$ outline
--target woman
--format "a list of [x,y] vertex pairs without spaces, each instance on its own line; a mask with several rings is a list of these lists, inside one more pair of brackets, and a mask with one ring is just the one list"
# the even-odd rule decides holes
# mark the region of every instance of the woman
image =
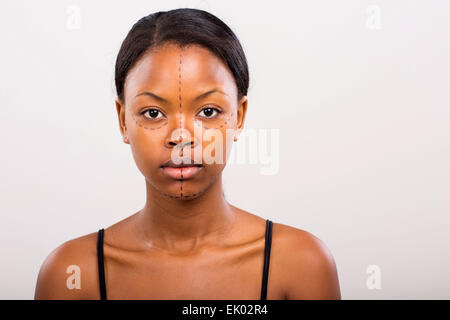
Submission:
[[144,208],[125,219],[107,228],[64,243],[51,253],[42,265],[37,281],[35,299],[284,299],[340,299],[340,291],[334,259],[325,245],[317,238],[306,231],[267,220],[233,206],[224,199],[222,188],[222,173],[231,148],[232,141],[236,141],[243,128],[247,107],[247,92],[249,80],[247,61],[239,41],[229,27],[216,17],[202,10],[190,9],[178,9],[151,14],[139,20],[132,28],[123,42],[116,61],[115,78],[117,94],[116,108],[123,141],[130,145],[137,166],[144,176],[146,184],[146,203]]

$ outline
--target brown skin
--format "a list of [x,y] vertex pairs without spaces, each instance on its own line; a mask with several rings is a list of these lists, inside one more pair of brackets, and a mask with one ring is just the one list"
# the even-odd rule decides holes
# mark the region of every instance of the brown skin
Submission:
[[[175,129],[182,127],[191,133],[191,143],[183,152],[183,156],[197,148],[204,150],[210,142],[198,143],[198,136],[194,136],[194,127],[202,124],[204,130],[219,130],[226,138],[225,129],[236,129],[236,138],[243,128],[247,106],[247,97],[237,100],[237,88],[231,72],[218,58],[206,49],[195,45],[180,49],[177,45],[169,44],[145,54],[130,71],[125,84],[124,101],[116,100],[119,123],[124,142],[130,144],[136,164],[145,177],[147,196],[144,208],[125,219],[105,229],[104,250],[108,299],[260,299],[265,234],[265,219],[231,205],[223,198],[222,173],[225,164],[205,164],[197,176],[184,180],[177,180],[163,175],[160,165],[171,158],[171,152],[177,143],[187,141],[171,135]],[[341,299],[335,262],[330,252],[321,240],[306,231],[274,222],[267,299]],[[63,243],[50,254],[41,267],[36,286],[35,299],[100,299],[96,249],[97,232]],[[69,265],[78,265],[81,270],[81,289],[67,289],[66,282],[68,276],[66,270]],[[150,107],[161,110],[157,120],[148,118],[150,113],[140,113]],[[203,110],[211,107],[219,109],[223,112],[209,118]],[[164,103],[148,95],[135,96],[145,91],[155,93],[168,101]],[[215,88],[225,93],[215,92],[201,99],[194,100],[198,95]],[[223,152],[227,160],[230,150],[224,144]]]

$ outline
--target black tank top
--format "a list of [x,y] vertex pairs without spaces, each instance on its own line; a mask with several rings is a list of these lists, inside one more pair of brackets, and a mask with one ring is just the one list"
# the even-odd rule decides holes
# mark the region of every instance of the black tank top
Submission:
[[[272,235],[272,226],[273,224],[271,220],[267,219],[266,222],[265,241],[264,256],[264,260],[262,276],[261,296],[260,297],[261,300],[267,300],[267,287],[269,270]],[[105,271],[104,264],[103,247],[104,229],[100,229],[98,232],[97,241],[97,247],[98,269],[100,289],[100,300],[107,300],[106,290]]]

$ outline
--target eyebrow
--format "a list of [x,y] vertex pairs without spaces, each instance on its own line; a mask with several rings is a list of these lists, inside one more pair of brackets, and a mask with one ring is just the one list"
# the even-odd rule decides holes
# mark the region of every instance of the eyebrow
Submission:
[[226,93],[220,90],[216,89],[211,89],[213,90],[210,90],[206,92],[201,94],[195,98],[194,97],[194,101],[199,100],[206,97],[215,92],[222,93],[224,95],[229,96]]
[[[152,97],[157,100],[164,103],[168,103],[168,100],[165,99],[153,93],[148,91],[144,91],[136,95],[135,98],[142,95],[146,95]],[[229,95],[220,90],[216,89],[211,89],[213,90],[210,90],[201,94],[195,98],[194,97],[194,101],[196,101],[206,97],[216,92],[221,93],[224,95],[228,96]]]
[[135,96],[135,98],[139,96],[144,95],[150,96],[161,102],[166,103],[167,103],[169,102],[165,99],[151,92],[146,91],[141,93],[140,93]]

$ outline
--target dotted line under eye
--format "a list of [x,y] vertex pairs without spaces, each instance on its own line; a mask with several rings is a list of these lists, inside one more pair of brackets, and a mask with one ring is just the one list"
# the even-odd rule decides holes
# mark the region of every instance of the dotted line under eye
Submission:
[[[138,122],[133,114],[131,114],[134,122],[138,126],[148,130],[154,130],[159,129],[167,125],[169,123],[167,122],[166,122],[161,125],[157,127],[148,127]],[[206,129],[217,129],[221,128],[227,124],[228,124],[228,122],[233,115],[234,112],[232,112],[227,118],[223,124],[219,126],[215,127],[202,126]]]
[[167,122],[166,122],[160,126],[156,127],[148,127],[144,125],[139,123],[136,119],[132,113],[131,113],[133,120],[138,126],[149,130],[154,130],[162,128],[162,127],[167,125],[169,123]]
[[221,128],[228,123],[228,122],[233,115],[234,111],[227,117],[227,118],[223,124],[217,127],[210,127],[204,126],[204,128],[209,129],[217,129]]

